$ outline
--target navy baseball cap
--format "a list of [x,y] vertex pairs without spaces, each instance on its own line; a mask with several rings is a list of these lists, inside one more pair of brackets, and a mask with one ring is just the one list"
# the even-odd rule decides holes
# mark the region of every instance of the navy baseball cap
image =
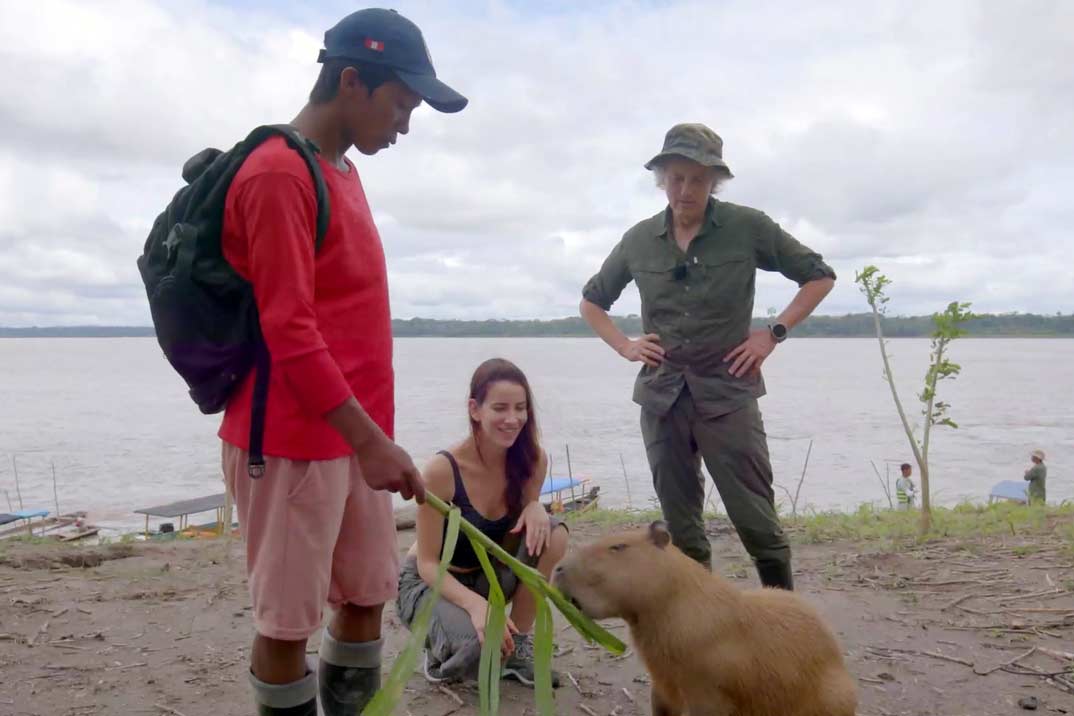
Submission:
[[417,25],[393,10],[373,8],[357,11],[347,16],[324,34],[324,49],[320,51],[318,62],[340,58],[375,64],[391,68],[398,79],[436,110],[448,113],[460,112],[469,102],[466,98],[437,78],[427,46]]

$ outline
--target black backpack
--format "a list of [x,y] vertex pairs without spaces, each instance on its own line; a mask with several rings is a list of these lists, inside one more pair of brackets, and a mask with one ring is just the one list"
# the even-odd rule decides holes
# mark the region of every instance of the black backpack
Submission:
[[317,159],[317,147],[290,125],[260,125],[227,153],[210,147],[191,157],[184,165],[181,173],[186,183],[155,221],[137,263],[145,286],[157,339],[168,361],[187,383],[190,395],[203,414],[222,412],[234,390],[251,369],[256,368],[251,417],[248,472],[253,478],[264,474],[263,433],[271,360],[260,330],[257,309],[251,285],[234,271],[223,255],[221,244],[226,194],[233,179],[248,155],[268,138],[281,135],[305,161],[313,177],[318,205],[315,251],[322,244],[329,222],[329,197]]

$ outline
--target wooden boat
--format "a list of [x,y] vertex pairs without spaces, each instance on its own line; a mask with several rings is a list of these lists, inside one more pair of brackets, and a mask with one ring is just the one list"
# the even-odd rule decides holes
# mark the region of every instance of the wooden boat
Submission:
[[[0,513],[0,525],[14,525],[0,531],[0,539],[24,535],[33,536],[35,527],[40,530],[49,524],[55,523],[57,518],[48,518],[49,510],[22,509],[8,513]],[[34,518],[39,518],[37,523],[33,523]]]
[[[0,525],[15,522],[21,523],[0,531],[0,539],[7,539],[25,536],[33,536],[58,539],[65,542],[76,541],[97,534],[100,528],[86,523],[86,513],[81,511],[50,517],[47,510],[25,510],[12,513],[0,513]],[[32,521],[34,517],[41,518],[36,522]]]
[[539,497],[548,499],[544,503],[546,510],[553,514],[572,512],[583,512],[597,507],[600,486],[590,485],[591,481],[587,478],[577,478],[565,476],[549,476],[545,480]]

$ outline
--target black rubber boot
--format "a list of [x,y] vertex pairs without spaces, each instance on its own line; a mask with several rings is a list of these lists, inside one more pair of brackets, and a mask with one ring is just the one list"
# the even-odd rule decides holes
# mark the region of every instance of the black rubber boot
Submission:
[[260,681],[251,672],[249,676],[253,688],[255,702],[257,706],[257,716],[317,716],[316,685],[316,676],[309,671],[303,679],[287,684],[270,684]]
[[362,668],[338,666],[321,660],[318,667],[319,694],[324,716],[355,716],[361,713],[381,686],[381,671],[379,666],[375,668]]
[[288,708],[278,708],[262,704],[258,704],[257,716],[317,716],[317,701],[314,699],[302,704]]
[[793,591],[793,579],[791,565],[787,562],[771,560],[757,560],[756,565],[762,586],[784,589],[789,591]]
[[344,642],[336,640],[326,628],[322,637],[318,670],[318,683],[321,707],[325,716],[356,716],[368,703],[381,686],[381,656],[382,640],[363,642]]

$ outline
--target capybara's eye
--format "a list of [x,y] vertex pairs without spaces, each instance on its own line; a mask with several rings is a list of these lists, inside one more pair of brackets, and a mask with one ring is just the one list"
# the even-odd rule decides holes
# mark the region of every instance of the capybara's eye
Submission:
[[616,551],[617,552],[626,549],[627,544],[623,543],[619,543],[611,546],[608,548],[612,551]]

